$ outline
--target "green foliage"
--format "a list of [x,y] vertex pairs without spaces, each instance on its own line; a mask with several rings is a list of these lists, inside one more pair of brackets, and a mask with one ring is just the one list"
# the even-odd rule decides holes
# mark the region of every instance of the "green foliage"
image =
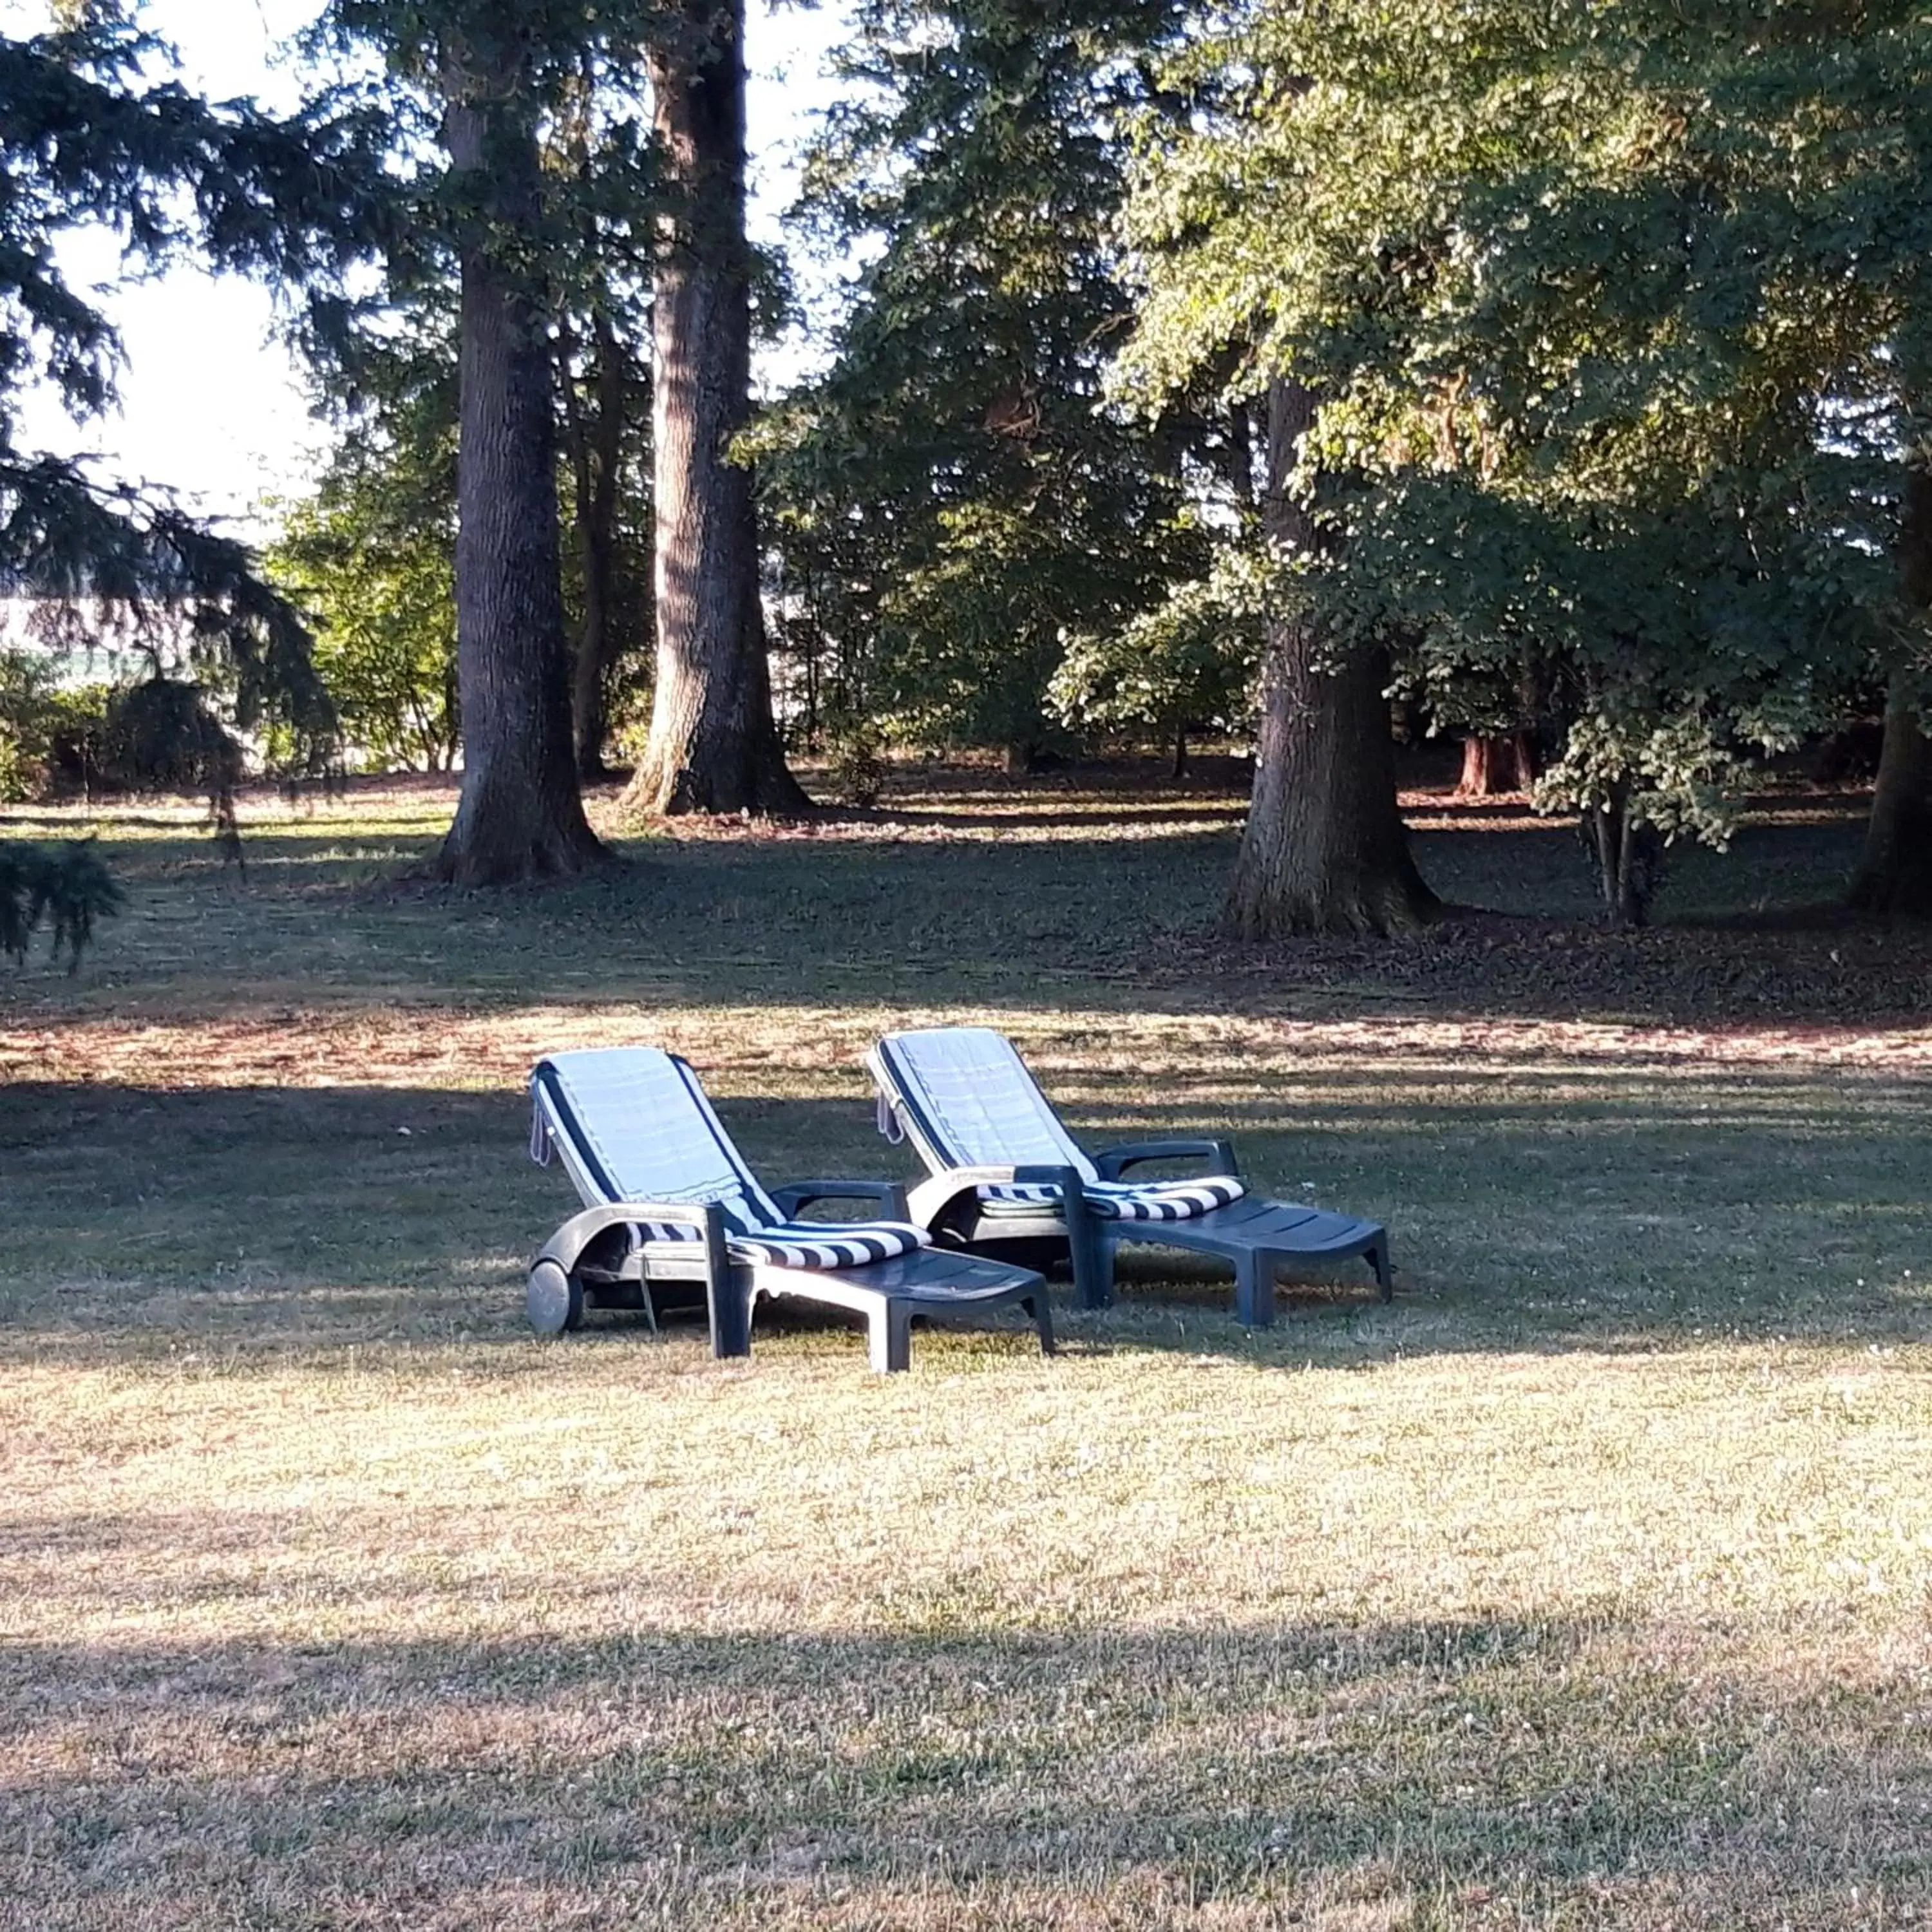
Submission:
[[0,650],[0,802],[14,802],[38,796],[56,788],[67,772],[58,768],[71,765],[74,776],[84,778],[100,762],[99,742],[110,692],[105,686],[68,686],[60,682],[57,662],[44,654],[20,650]]
[[44,924],[49,930],[53,957],[57,962],[64,950],[68,956],[70,972],[77,970],[82,952],[92,939],[95,920],[117,914],[124,904],[124,895],[89,842],[76,841],[53,849],[16,842],[0,842],[0,952],[23,963],[34,934]]
[[1768,0],[1599,6],[1584,0],[1345,0],[1318,10],[1266,0],[1225,14],[1177,61],[1170,80],[1203,104],[1191,122],[1147,122],[1130,222],[1148,292],[1126,370],[1142,394],[1161,394],[1218,365],[1237,394],[1285,373],[1313,387],[1322,407],[1297,482],[1336,538],[1310,581],[1338,646],[1394,646],[1409,686],[1446,718],[1530,672],[1558,691],[1575,724],[1542,794],[1546,804],[1624,807],[1664,834],[1722,838],[1745,755],[1786,744],[1922,642],[1892,563],[1904,466],[1919,442],[1927,267],[1932,261],[1932,32],[1921,8],[1883,0],[1850,10]]
[[272,576],[316,624],[316,667],[340,712],[346,737],[377,769],[447,770],[459,743],[454,556],[456,520],[456,389],[454,350],[445,316],[437,316],[362,358],[360,407],[311,499],[291,506],[267,562]]
[[1110,632],[1071,639],[1049,688],[1049,702],[1068,724],[1114,730],[1140,728],[1165,734],[1186,730],[1238,733],[1247,724],[1250,691],[1259,655],[1266,591],[1246,554],[1230,549],[1218,559],[1211,575],[1174,585],[1162,602]]
[[346,738],[376,770],[448,770],[460,736],[456,687],[455,614],[452,538],[436,525],[394,524],[386,514],[384,476],[347,473],[338,465],[316,499],[292,510],[268,566],[315,620],[316,667],[339,711]]
[[870,808],[878,803],[890,770],[878,724],[862,716],[842,715],[831,721],[826,730],[831,750],[826,776],[832,795],[842,802],[860,808]]
[[244,729],[278,726],[310,763],[326,758],[334,720],[308,658],[308,638],[295,612],[262,581],[245,548],[211,531],[160,490],[104,477],[92,463],[39,454],[20,446],[16,396],[36,380],[51,384],[77,418],[95,416],[111,403],[118,340],[102,310],[64,278],[54,240],[62,231],[89,222],[115,226],[134,262],[152,266],[193,244],[214,262],[293,284],[329,280],[379,230],[384,196],[368,145],[368,118],[327,101],[290,120],[274,121],[242,103],[212,106],[153,74],[167,64],[166,50],[109,6],[64,8],[59,32],[0,40],[0,587],[40,600],[56,645],[83,641],[105,608],[149,643],[182,637],[202,674],[222,680]]
[[1144,426],[1104,403],[1100,383],[1108,339],[1128,320],[1111,233],[1122,192],[1118,124],[1141,92],[1141,57],[1173,29],[1168,8],[1121,0],[1088,0],[1046,17],[1011,0],[879,0],[864,8],[842,64],[854,94],[833,112],[810,161],[806,206],[837,250],[866,260],[827,373],[789,400],[755,440],[787,595],[824,658],[829,704],[866,710],[900,741],[1033,745],[1046,734],[1045,694],[1070,636],[1106,634],[1159,602],[1168,583],[1204,565],[1204,546],[1185,516],[1173,424]]

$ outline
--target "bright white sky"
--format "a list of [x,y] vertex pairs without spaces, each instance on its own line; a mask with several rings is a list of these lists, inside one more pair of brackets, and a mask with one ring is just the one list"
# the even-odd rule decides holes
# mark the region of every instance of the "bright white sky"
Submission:
[[[20,432],[26,446],[56,452],[98,454],[107,474],[173,487],[213,515],[248,518],[263,500],[300,492],[326,446],[326,433],[310,417],[295,364],[275,337],[273,304],[255,284],[182,266],[114,290],[104,304],[122,334],[126,358],[119,413],[76,426],[50,394],[22,398]],[[844,26],[842,4],[808,10],[752,0],[747,44],[754,70],[748,110],[754,155],[754,231],[767,244],[781,237],[780,214],[791,197],[795,149],[830,92],[822,63]],[[320,0],[148,0],[146,22],[178,48],[187,84],[215,100],[248,95],[284,111],[300,98],[292,39],[320,11]],[[109,236],[81,234],[62,243],[61,260],[78,282],[102,285],[121,278],[119,251]],[[32,32],[45,24],[45,7],[33,0],[0,0],[0,32]]]

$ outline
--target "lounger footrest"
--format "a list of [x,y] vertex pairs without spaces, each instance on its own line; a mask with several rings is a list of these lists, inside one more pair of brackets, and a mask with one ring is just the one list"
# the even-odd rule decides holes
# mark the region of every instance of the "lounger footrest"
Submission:
[[788,1296],[849,1309],[867,1316],[872,1367],[884,1372],[903,1370],[910,1365],[910,1322],[914,1318],[976,1322],[985,1314],[1008,1307],[1024,1306],[1036,1328],[1043,1353],[1052,1354],[1054,1347],[1046,1282],[1034,1271],[955,1252],[926,1249],[856,1270],[804,1270],[766,1264],[752,1272],[751,1298]]

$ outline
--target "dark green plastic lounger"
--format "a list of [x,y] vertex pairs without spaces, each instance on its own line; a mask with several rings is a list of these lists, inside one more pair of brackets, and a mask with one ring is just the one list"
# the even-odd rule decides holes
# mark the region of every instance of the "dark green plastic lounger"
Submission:
[[[1272,1322],[1276,1273],[1299,1262],[1366,1259],[1386,1300],[1392,1292],[1388,1234],[1379,1223],[1249,1195],[1239,1178],[1232,1146],[1224,1140],[1168,1140],[1120,1147],[1089,1156],[1068,1134],[1008,1040],[988,1028],[952,1028],[897,1033],[883,1038],[866,1058],[879,1091],[880,1130],[890,1138],[908,1138],[934,1175],[910,1194],[910,1217],[940,1238],[976,1254],[1066,1255],[1082,1305],[1101,1307],[1112,1300],[1114,1253],[1120,1245],[1136,1241],[1214,1256],[1233,1264],[1238,1318],[1251,1326]],[[1131,1183],[1123,1178],[1136,1166],[1186,1159],[1202,1160],[1207,1172],[1191,1178]],[[1058,1173],[1014,1180],[1014,1163]]]
[[[1017,1306],[1030,1315],[1045,1352],[1054,1348],[1046,1284],[1035,1270],[932,1246],[930,1234],[908,1221],[904,1190],[896,1184],[819,1180],[765,1192],[725,1133],[687,1062],[654,1048],[636,1047],[557,1053],[542,1061],[532,1074],[533,1158],[559,1157],[586,1205],[556,1232],[529,1270],[527,1307],[532,1326],[544,1334],[574,1329],[589,1307],[640,1310],[656,1327],[658,1292],[703,1292],[716,1356],[748,1356],[753,1311],[760,1298],[789,1297],[851,1310],[866,1318],[872,1366],[883,1372],[907,1369],[914,1319],[970,1322]],[[813,1201],[838,1198],[872,1199],[890,1219],[812,1222],[796,1218]]]

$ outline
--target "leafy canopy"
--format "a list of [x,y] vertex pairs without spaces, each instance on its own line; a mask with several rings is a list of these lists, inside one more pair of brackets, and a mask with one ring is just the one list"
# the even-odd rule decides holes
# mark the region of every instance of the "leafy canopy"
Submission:
[[1145,124],[1130,218],[1146,296],[1124,375],[1141,396],[1159,396],[1219,365],[1238,394],[1284,374],[1312,386],[1322,405],[1299,480],[1341,541],[1305,572],[1339,650],[1392,644],[1438,718],[1528,670],[1558,690],[1571,724],[1546,801],[1619,804],[1662,827],[1721,836],[1742,754],[1787,742],[1918,643],[1892,562],[1904,467],[1922,447],[1924,279],[1932,256],[1932,26],[1922,6],[1848,0],[1334,0],[1318,8],[1259,0],[1222,13],[1175,61],[1168,78],[1204,104],[1190,124]]

